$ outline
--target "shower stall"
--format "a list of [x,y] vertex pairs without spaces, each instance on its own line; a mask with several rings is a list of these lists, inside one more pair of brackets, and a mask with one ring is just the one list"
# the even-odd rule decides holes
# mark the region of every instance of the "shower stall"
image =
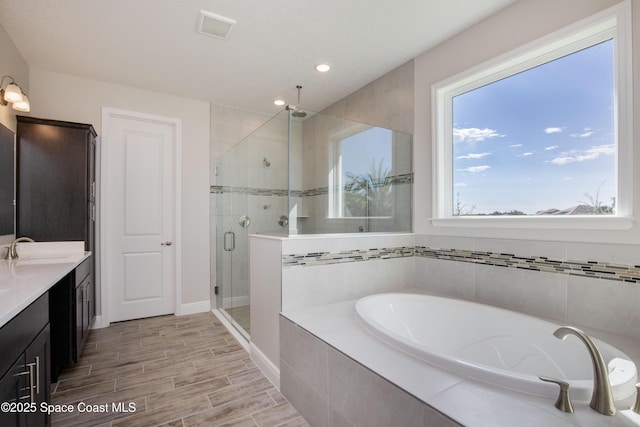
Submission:
[[213,162],[214,181],[211,187],[212,207],[212,252],[215,256],[215,275],[212,279],[212,303],[248,341],[250,336],[249,295],[249,234],[268,234],[280,236],[308,234],[378,232],[408,232],[412,226],[412,135],[305,110],[304,115],[294,110],[284,110],[273,117]]

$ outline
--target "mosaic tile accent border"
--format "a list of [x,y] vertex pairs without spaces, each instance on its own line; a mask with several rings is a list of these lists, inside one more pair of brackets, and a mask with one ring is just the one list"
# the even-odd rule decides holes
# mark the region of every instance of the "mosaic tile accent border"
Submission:
[[282,260],[283,267],[294,267],[298,266],[307,267],[313,266],[338,264],[376,260],[382,260],[409,257],[414,257],[414,247],[392,247],[390,248],[376,248],[365,250],[356,250],[342,251],[338,253],[322,252],[299,254],[283,255]]
[[232,193],[249,195],[260,196],[276,196],[285,197],[289,194],[287,190],[275,189],[265,189],[245,187],[220,186],[216,185],[212,185],[210,188],[210,193],[215,194]]
[[502,267],[522,269],[533,271],[547,272],[559,274],[563,274],[632,283],[640,283],[640,265],[623,265],[594,261],[553,260],[543,256],[519,256],[512,254],[450,249],[430,248],[422,246],[415,246],[415,256],[454,261],[482,264]]
[[310,267],[314,266],[399,258],[418,256],[428,258],[520,269],[610,280],[636,284],[640,283],[640,265],[625,265],[594,261],[553,260],[543,256],[520,256],[512,254],[452,249],[433,248],[421,246],[413,247],[396,247],[376,249],[342,251],[337,253],[323,252],[283,255],[282,264],[284,268],[295,267]]
[[[214,194],[233,193],[258,196],[275,196],[286,197],[289,192],[285,189],[265,189],[246,187],[236,187],[228,186],[210,185],[210,193]],[[329,187],[320,187],[318,188],[303,190],[291,190],[291,195],[295,197],[309,197],[329,194]],[[397,185],[413,183],[413,173],[391,176],[384,184],[388,183]]]

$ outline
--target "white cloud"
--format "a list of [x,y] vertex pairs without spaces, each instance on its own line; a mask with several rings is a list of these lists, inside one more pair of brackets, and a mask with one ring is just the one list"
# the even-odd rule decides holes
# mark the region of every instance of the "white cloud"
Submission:
[[482,172],[486,170],[491,168],[490,166],[486,165],[482,165],[478,166],[475,166],[462,169],[457,169],[460,171],[464,171],[472,173]]
[[597,159],[598,158],[603,155],[615,155],[616,153],[615,145],[611,144],[612,145],[605,145],[595,146],[586,150],[574,150],[568,153],[564,153],[559,157],[557,157],[551,161],[552,164],[563,165],[571,163]]
[[545,129],[545,133],[550,134],[554,133],[558,133],[562,132],[562,128],[556,127],[549,127]]
[[456,187],[465,187],[468,185],[465,183],[457,183],[453,186]]
[[558,145],[554,145],[552,146],[548,146],[544,148],[545,151],[549,151],[554,150],[560,147]]
[[524,144],[514,144],[509,146],[511,148],[517,148],[522,146]]
[[456,157],[458,158],[456,159],[480,159],[487,156],[493,154],[489,152],[485,152],[483,153],[470,153],[466,155]]
[[480,142],[491,138],[502,137],[505,135],[498,134],[495,130],[487,128],[482,129],[476,128],[454,128],[453,130],[454,142]]
[[570,135],[573,137],[586,138],[594,134],[594,129],[587,127],[586,129],[585,127],[582,133],[576,133]]
[[535,153],[531,152],[527,152],[523,153],[517,156],[520,157],[526,157],[531,156]]

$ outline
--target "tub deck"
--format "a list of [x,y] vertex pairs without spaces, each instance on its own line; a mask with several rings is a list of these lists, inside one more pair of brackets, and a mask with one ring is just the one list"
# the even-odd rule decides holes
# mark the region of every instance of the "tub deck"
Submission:
[[[356,299],[327,305],[294,310],[282,313],[282,317],[291,321],[322,341],[421,401],[466,426],[538,426],[542,425],[555,426],[631,426],[635,425],[620,413],[632,405],[634,399],[630,398],[617,405],[619,412],[615,417],[605,417],[589,408],[588,402],[574,401],[575,414],[562,413],[553,406],[554,400],[514,391],[480,382],[433,366],[388,345],[366,332],[359,323],[355,309]],[[640,344],[636,340],[604,333],[583,328],[587,333],[620,349],[632,358],[636,365],[640,366]],[[412,293],[425,293],[412,288]]]

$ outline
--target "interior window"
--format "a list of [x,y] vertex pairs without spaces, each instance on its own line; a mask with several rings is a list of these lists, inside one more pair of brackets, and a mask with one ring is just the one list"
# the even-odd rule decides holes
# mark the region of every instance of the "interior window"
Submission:
[[339,139],[336,144],[334,157],[335,161],[334,169],[338,183],[335,187],[334,198],[334,217],[346,218],[363,217],[390,217],[393,213],[392,156],[392,131],[384,128],[372,127]]

